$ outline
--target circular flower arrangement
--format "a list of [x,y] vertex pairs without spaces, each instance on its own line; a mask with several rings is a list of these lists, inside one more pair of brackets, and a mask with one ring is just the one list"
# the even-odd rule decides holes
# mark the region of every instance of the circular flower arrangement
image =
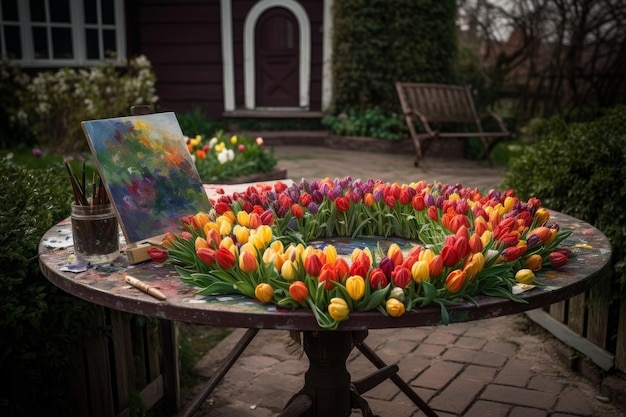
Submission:
[[[549,213],[535,197],[523,202],[510,190],[505,192],[491,191],[485,196],[477,190],[456,185],[417,183],[391,184],[375,180],[362,181],[347,178],[304,181],[299,183],[250,186],[243,192],[220,196],[212,202],[213,208],[210,213],[189,214],[181,220],[182,232],[165,234],[162,244],[151,247],[149,253],[154,261],[174,263],[183,281],[200,288],[200,294],[239,293],[287,309],[310,308],[321,328],[334,329],[354,311],[379,310],[382,314],[397,317],[411,310],[430,305],[441,305],[442,323],[449,322],[445,306],[470,301],[478,294],[503,297],[522,302],[516,290],[535,283],[534,273],[548,264],[557,269],[567,263],[569,250],[558,247],[569,232],[559,230],[558,223],[550,224]],[[388,237],[395,239],[386,247],[358,247],[348,254],[338,254],[336,245],[319,239],[364,236],[384,240]]]

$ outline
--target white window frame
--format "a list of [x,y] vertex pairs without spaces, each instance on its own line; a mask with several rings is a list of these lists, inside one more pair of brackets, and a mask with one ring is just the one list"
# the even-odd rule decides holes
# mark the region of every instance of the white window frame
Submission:
[[[122,65],[126,59],[126,44],[124,0],[114,0],[115,14],[115,25],[99,24],[86,24],[84,20],[83,0],[69,0],[70,6],[70,15],[74,58],[70,59],[56,59],[52,58],[42,59],[35,59],[33,47],[32,26],[44,26],[49,29],[53,27],[68,27],[68,23],[37,23],[33,24],[30,20],[30,9],[28,1],[18,0],[19,25],[20,31],[22,54],[22,58],[12,61],[23,67],[41,67],[88,66],[101,64],[112,61],[108,59],[87,59],[87,53],[85,49],[85,28],[99,28],[100,48],[102,48],[102,29],[114,29],[116,34],[116,42],[117,56],[113,62],[118,65]],[[2,59],[6,58],[4,46],[2,44]],[[3,19],[0,27],[4,27],[5,23]],[[100,0],[89,0],[97,1],[99,10]],[[48,43],[52,39],[48,37]]]

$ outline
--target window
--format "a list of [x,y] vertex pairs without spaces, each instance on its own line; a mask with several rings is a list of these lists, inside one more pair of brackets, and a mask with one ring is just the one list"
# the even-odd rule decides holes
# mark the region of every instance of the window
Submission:
[[3,59],[9,58],[25,66],[40,66],[91,65],[107,59],[113,59],[120,64],[125,59],[124,0],[0,0],[0,47]]

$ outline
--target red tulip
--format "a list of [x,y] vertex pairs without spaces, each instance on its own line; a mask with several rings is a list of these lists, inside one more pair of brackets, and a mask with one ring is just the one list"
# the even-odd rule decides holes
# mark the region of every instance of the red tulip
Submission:
[[204,263],[208,265],[214,265],[216,262],[216,252],[214,249],[208,248],[199,248],[196,252],[197,257]]
[[454,265],[461,260],[461,256],[457,249],[453,246],[444,246],[441,251],[440,255],[442,259],[444,267],[450,267]]
[[167,250],[159,247],[149,247],[147,250],[148,254],[152,260],[158,263],[162,263],[166,261],[167,260],[169,255]]
[[311,254],[305,258],[304,263],[304,268],[308,275],[316,277],[320,275],[320,272],[322,268],[322,262],[317,254]]
[[435,255],[431,261],[429,263],[429,275],[434,278],[436,278],[440,276],[442,272],[443,268],[443,260],[441,256],[442,255]]
[[324,283],[325,290],[331,291],[334,287],[334,282],[338,281],[337,273],[333,265],[329,264],[324,264],[319,274],[318,279],[318,283]]
[[228,269],[232,268],[235,264],[235,257],[233,253],[228,249],[224,247],[220,247],[215,253],[215,258],[217,262],[222,269]]
[[568,259],[567,255],[557,251],[550,253],[549,258],[550,264],[553,268],[557,269],[562,267],[563,266],[568,263]]
[[350,201],[348,198],[344,197],[338,197],[335,201],[335,203],[336,207],[339,212],[345,212],[349,210],[350,206]]
[[399,265],[394,270],[392,273],[392,281],[396,287],[405,288],[411,283],[412,279],[411,270]]
[[502,256],[505,262],[508,262],[513,261],[517,259],[526,252],[526,246],[520,247],[515,246],[511,246],[504,249],[502,253]]
[[369,282],[371,289],[375,290],[386,287],[388,283],[387,277],[383,271],[379,268],[375,268],[371,270],[369,277]]
[[419,211],[420,211],[424,210],[425,206],[425,204],[424,199],[422,195],[417,195],[415,196],[414,196],[411,203],[414,210]]
[[293,204],[291,207],[291,212],[293,216],[294,217],[298,219],[302,218],[304,215],[303,207],[298,204]]
[[342,280],[346,278],[349,274],[350,267],[348,263],[345,259],[341,258],[337,258],[333,264],[333,267],[339,280]]

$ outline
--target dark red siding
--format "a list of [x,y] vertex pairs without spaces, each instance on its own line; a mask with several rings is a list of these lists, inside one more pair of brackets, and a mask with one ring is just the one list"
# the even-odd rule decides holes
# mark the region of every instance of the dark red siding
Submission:
[[135,34],[128,38],[136,43],[130,48],[136,54],[144,54],[152,63],[157,79],[156,87],[159,98],[158,110],[183,112],[201,108],[214,117],[219,117],[223,111],[222,62],[220,13],[220,2],[216,0],[186,0],[182,1],[166,0],[139,0],[130,16],[136,21],[129,23],[129,30]]
[[[201,108],[214,119],[221,118],[224,111],[221,34],[221,13],[219,0],[138,0],[127,4],[127,27],[128,51],[130,56],[144,54],[152,63],[157,79],[158,111],[170,111],[183,112]],[[321,111],[321,96],[323,28],[323,2],[318,0],[304,0],[300,1],[310,17],[311,34],[310,110]],[[232,0],[234,77],[235,83],[235,104],[238,109],[244,106],[243,32],[246,15],[256,2],[252,0]]]

